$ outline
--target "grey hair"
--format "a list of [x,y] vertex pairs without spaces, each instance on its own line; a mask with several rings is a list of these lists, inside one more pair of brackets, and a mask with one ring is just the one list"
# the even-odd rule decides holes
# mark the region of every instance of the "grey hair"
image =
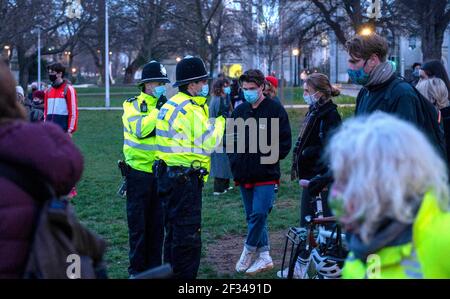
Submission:
[[403,223],[413,223],[415,217],[424,195],[428,191],[433,191],[443,210],[448,210],[449,191],[447,169],[445,164],[423,134],[411,124],[382,112],[377,112],[367,117],[359,117],[347,120],[331,139],[327,149],[327,153],[335,180],[334,186],[341,191],[345,207],[352,207],[353,212],[348,217],[347,222],[358,227],[358,233],[364,242],[368,243],[371,238],[378,228],[382,220],[393,219]]
[[448,90],[446,84],[442,79],[434,77],[429,79],[420,80],[416,87],[422,95],[426,98],[439,110],[448,106],[449,106],[448,94]]

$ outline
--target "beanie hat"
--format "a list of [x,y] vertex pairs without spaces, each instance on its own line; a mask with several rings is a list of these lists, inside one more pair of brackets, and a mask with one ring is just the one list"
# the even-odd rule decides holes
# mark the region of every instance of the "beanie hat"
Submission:
[[265,79],[269,82],[276,88],[278,88],[278,79],[272,76],[267,76]]

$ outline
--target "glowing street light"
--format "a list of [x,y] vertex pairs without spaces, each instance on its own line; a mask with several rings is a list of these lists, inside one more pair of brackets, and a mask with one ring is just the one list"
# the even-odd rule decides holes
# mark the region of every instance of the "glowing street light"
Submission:
[[75,67],[73,68],[72,69],[72,73],[75,74],[77,70]]
[[11,54],[11,47],[9,45],[5,45],[4,48],[7,52],[8,58]]
[[360,32],[360,35],[367,36],[371,35],[373,33],[372,29],[368,27],[364,27]]
[[178,56],[176,59],[177,62],[180,62],[181,60],[180,56],[179,58]]

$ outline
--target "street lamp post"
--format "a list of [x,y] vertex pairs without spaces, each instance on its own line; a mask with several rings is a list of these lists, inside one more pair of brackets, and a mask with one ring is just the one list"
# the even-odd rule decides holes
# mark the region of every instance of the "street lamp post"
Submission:
[[42,28],[38,27],[38,90],[41,90],[41,29]]
[[294,86],[298,86],[298,57],[300,53],[299,49],[296,48],[292,50],[292,54],[294,57]]
[[37,58],[38,68],[38,90],[41,90],[41,83],[42,79],[41,74],[41,32],[43,29],[43,27],[39,25],[36,26],[38,38],[37,52],[38,52]]
[[[83,10],[81,3],[81,0],[69,0],[66,9],[65,14],[68,19],[80,19],[82,14]],[[66,56],[68,66],[69,65],[71,60],[71,56],[72,54],[69,50],[64,53]],[[40,70],[40,58],[39,60],[39,72]],[[37,76],[40,78],[40,74]],[[38,81],[40,81],[41,80],[39,78]],[[40,87],[40,82],[38,83]],[[40,51],[40,46],[39,49]]]
[[110,106],[110,97],[109,66],[109,31],[108,8],[108,4],[107,0],[105,0],[105,105],[108,109]]

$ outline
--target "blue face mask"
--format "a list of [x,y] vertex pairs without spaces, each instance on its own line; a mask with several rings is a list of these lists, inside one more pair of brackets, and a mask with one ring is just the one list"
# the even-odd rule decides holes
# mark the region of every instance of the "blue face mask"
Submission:
[[153,95],[158,99],[163,95],[167,94],[166,93],[166,88],[163,84],[163,86],[157,86],[154,88]]
[[369,74],[367,74],[364,70],[365,64],[366,66],[367,60],[362,67],[360,69],[356,70],[348,69],[347,71],[350,78],[352,82],[360,85],[364,85],[368,82],[369,78]]
[[317,92],[312,95],[306,95],[304,94],[303,96],[305,103],[309,105],[313,105],[316,101],[315,97],[314,96]]
[[229,87],[224,87],[224,92],[227,96],[228,95],[231,93],[231,87],[227,86]]
[[204,84],[202,88],[198,95],[202,97],[207,97],[209,93],[209,86],[208,84]]
[[244,96],[245,100],[251,104],[253,104],[257,102],[259,98],[258,91],[259,90],[244,90]]
[[412,74],[413,76],[418,78],[419,76],[420,78],[420,74],[419,69],[415,69]]

